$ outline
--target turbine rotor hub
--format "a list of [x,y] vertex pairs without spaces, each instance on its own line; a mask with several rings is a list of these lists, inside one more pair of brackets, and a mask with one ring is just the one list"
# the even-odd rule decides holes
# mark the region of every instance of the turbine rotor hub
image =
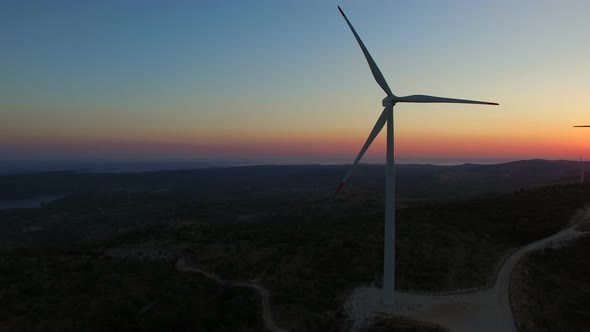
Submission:
[[395,105],[397,101],[397,98],[394,96],[387,96],[382,100],[382,104],[384,107],[391,106]]

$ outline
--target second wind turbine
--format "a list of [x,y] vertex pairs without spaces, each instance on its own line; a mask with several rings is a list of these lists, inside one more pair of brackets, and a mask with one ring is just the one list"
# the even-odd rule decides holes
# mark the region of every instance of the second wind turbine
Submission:
[[348,25],[360,47],[367,61],[374,78],[387,95],[382,101],[384,109],[377,121],[360,152],[337,189],[337,192],[341,189],[349,177],[352,171],[362,158],[368,148],[387,122],[386,183],[385,208],[384,260],[383,291],[383,303],[386,305],[393,305],[394,301],[395,253],[395,195],[394,140],[394,119],[393,108],[396,103],[404,102],[413,103],[455,103],[472,104],[499,105],[496,103],[470,100],[447,98],[424,95],[414,95],[399,97],[393,94],[384,77],[350,22],[340,7],[337,7]]

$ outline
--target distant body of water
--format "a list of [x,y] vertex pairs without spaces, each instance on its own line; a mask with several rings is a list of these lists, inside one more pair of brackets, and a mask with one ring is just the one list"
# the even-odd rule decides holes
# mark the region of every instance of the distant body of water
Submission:
[[18,200],[4,201],[0,201],[0,210],[6,209],[29,208],[40,208],[42,203],[48,203],[50,202],[66,196],[67,195],[45,195],[26,199]]

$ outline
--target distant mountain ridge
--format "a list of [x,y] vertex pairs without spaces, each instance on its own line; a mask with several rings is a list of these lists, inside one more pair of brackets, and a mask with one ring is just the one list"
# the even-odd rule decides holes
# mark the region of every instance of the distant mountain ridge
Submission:
[[[260,165],[256,166],[218,167],[183,170],[167,170],[143,172],[127,172],[99,173],[72,171],[60,171],[20,174],[0,175],[0,200],[22,199],[37,196],[97,190],[146,190],[157,189],[218,191],[327,191],[335,190],[349,166],[345,165]],[[424,164],[402,164],[396,165],[397,194],[401,200],[435,200],[461,198],[475,195],[504,192],[550,184],[580,181],[580,162],[564,160],[542,160],[536,159],[516,161],[498,164],[466,164],[451,166],[443,166]],[[361,187],[379,191],[383,191],[384,165],[363,164],[353,173],[346,186]]]

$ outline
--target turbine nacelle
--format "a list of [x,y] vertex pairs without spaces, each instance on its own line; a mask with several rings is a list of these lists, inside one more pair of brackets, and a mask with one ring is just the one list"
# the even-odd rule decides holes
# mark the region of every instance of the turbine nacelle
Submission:
[[382,106],[387,107],[393,107],[398,101],[398,97],[397,97],[393,95],[392,96],[388,96],[383,99],[382,102]]

